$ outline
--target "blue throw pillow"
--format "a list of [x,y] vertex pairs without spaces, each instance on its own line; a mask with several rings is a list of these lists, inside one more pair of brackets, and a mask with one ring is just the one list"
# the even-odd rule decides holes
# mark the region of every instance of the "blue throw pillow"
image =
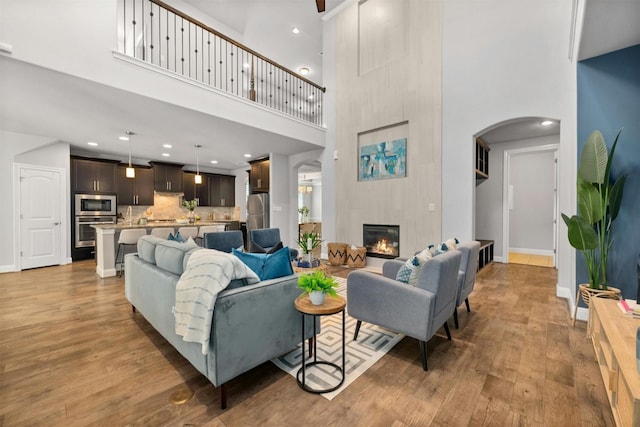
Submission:
[[179,231],[177,233],[176,231],[175,237],[171,232],[169,235],[167,239],[167,240],[181,242],[181,243],[186,241],[185,240],[183,236],[182,237]]
[[282,277],[293,274],[293,270],[291,264],[288,247],[284,247],[272,254],[254,253],[248,253],[242,252],[234,248],[232,250],[232,254],[239,258],[241,261],[257,274],[261,281]]
[[237,257],[255,273],[260,277],[262,273],[265,261],[267,255],[263,253],[250,253],[242,252],[232,247],[232,254]]
[[260,277],[261,280],[267,280],[292,275],[293,271],[290,258],[289,247],[284,247],[271,254],[267,254],[262,275]]

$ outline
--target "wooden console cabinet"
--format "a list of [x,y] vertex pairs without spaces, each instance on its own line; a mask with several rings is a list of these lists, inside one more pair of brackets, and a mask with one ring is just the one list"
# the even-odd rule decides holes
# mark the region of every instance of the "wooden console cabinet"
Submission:
[[616,424],[622,427],[640,427],[640,374],[637,369],[636,362],[636,332],[640,324],[640,320],[626,317],[621,313],[616,300],[599,298],[591,298],[589,310],[589,331],[594,347],[596,355]]

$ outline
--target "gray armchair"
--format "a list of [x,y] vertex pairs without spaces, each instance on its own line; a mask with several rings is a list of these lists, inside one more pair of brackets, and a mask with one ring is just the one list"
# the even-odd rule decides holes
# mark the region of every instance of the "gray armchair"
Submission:
[[459,251],[449,251],[430,260],[422,268],[415,287],[395,280],[396,274],[403,262],[396,260],[387,261],[383,266],[383,276],[364,271],[354,271],[347,276],[347,306],[348,314],[357,320],[356,330],[353,336],[356,340],[362,321],[372,323],[402,333],[419,340],[423,369],[427,370],[427,352],[426,343],[442,325],[450,341],[451,337],[447,322],[456,306],[457,286],[457,277],[462,255]]
[[468,298],[469,294],[473,291],[474,287],[477,269],[479,252],[480,248],[480,243],[476,241],[472,241],[467,243],[458,245],[457,249],[461,252],[462,256],[460,265],[460,269],[458,273],[458,291],[456,299],[456,304],[454,310],[454,323],[457,330],[459,326],[457,311],[457,307],[461,305],[463,301],[465,301],[467,312],[470,312],[470,307]]
[[232,231],[222,231],[205,233],[203,239],[203,247],[218,250],[224,252],[231,253],[233,248],[237,249],[244,247],[242,230],[234,230]]

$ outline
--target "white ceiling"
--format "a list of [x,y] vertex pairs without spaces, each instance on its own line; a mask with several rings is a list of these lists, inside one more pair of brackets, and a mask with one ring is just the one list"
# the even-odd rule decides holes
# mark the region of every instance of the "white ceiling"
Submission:
[[[297,140],[292,140],[245,125],[230,122],[190,110],[48,70],[0,56],[1,77],[0,82],[0,129],[42,136],[70,143],[74,152],[98,157],[127,158],[128,143],[115,140],[114,135],[121,134],[124,126],[141,134],[133,139],[133,157],[143,160],[166,161],[194,165],[195,144],[202,144],[199,164],[220,169],[236,169],[245,162],[244,152],[259,156],[271,151],[289,154],[311,150],[317,147]],[[326,13],[317,13],[314,0],[183,0],[190,5],[210,14],[223,24],[242,35],[242,43],[292,70],[305,66],[310,67],[309,79],[322,85],[322,17],[348,0],[326,0]],[[586,3],[585,22],[580,41],[580,55],[601,54],[640,43],[640,0],[590,0]],[[533,127],[539,118],[510,123],[502,129],[493,129],[491,134],[482,136],[494,142],[542,136]],[[170,158],[161,157],[159,145],[165,142],[174,144]],[[212,147],[209,141],[212,134],[218,134],[223,142]],[[101,142],[95,150],[86,145],[90,140]],[[302,32],[295,37],[290,31],[294,25]],[[220,161],[216,166],[207,163],[214,159]],[[548,128],[539,131],[549,132]]]

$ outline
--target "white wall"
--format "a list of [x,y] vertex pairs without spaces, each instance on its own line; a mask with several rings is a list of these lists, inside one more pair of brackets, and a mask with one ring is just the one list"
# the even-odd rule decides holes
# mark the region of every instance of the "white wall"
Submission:
[[[3,207],[0,211],[0,239],[3,243],[0,247],[0,272],[15,271],[17,264],[15,257],[16,249],[19,245],[17,239],[15,218],[14,213],[17,208],[14,204],[14,193],[17,187],[13,173],[13,163],[20,163],[59,168],[69,171],[69,144],[57,142],[45,137],[8,132],[0,129],[0,198],[3,202]],[[63,254],[65,258],[70,259],[70,224],[64,224],[67,232],[62,234],[63,243],[66,250]],[[61,201],[66,208],[66,213],[62,219],[63,223],[70,221],[70,200]],[[66,194],[70,194],[69,172],[67,172],[62,183],[66,189]]]
[[[560,211],[575,212],[575,192],[574,187],[576,142],[576,88],[575,65],[568,57],[571,22],[571,2],[543,2],[544,8],[538,0],[491,0],[481,1],[461,0],[443,2],[443,64],[442,68],[443,112],[443,209],[442,235],[456,235],[463,241],[474,237],[474,178],[473,174],[474,136],[490,126],[515,117],[554,117],[561,121],[559,162],[560,166],[559,187]],[[558,294],[570,298],[574,293],[575,255],[565,239],[559,239],[559,263]]]
[[[530,148],[555,144],[559,144],[559,135],[544,137],[532,138],[490,145],[489,159],[490,169],[489,178],[475,187],[475,238],[494,240],[494,258],[498,261],[506,260],[503,248],[504,244],[503,237],[503,193],[504,181],[503,176],[505,151],[514,150],[524,150]],[[541,166],[536,162],[534,167],[537,168]]]

